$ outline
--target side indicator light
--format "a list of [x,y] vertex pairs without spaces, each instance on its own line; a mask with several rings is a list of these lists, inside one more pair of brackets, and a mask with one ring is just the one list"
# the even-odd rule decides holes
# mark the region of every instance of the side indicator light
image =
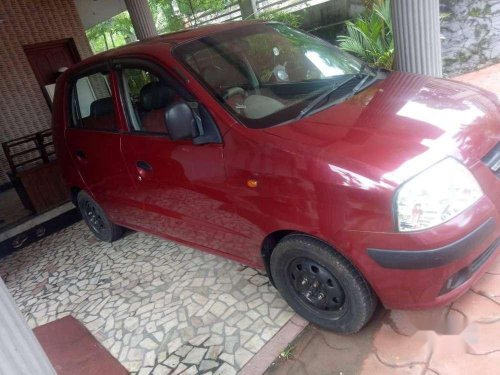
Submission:
[[247,186],[250,188],[257,188],[258,186],[258,181],[254,179],[248,179],[247,182]]

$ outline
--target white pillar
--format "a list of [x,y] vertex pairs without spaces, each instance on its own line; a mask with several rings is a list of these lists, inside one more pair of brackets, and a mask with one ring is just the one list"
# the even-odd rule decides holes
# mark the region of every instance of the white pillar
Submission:
[[42,375],[55,375],[56,373],[41,346],[32,331],[28,326],[1,278],[0,279],[0,374],[16,374],[29,375],[33,374]]
[[133,27],[134,27],[135,33],[138,39],[141,40],[158,35],[155,25],[153,17],[147,0],[125,0],[125,3],[130,16]]
[[407,72],[423,74],[439,77],[442,77],[442,63],[440,31],[440,23],[439,0],[392,0],[391,4],[392,10],[392,17],[395,48],[395,53],[396,69]]

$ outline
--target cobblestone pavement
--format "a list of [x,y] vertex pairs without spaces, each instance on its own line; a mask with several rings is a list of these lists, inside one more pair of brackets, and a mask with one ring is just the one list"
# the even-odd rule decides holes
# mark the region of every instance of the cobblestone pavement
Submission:
[[80,222],[0,260],[0,274],[32,328],[71,314],[82,322],[107,349],[131,372],[141,374],[176,374],[180,373],[235,374],[294,314],[265,276],[255,270],[225,259],[141,233],[131,233],[111,245],[96,241],[84,223]]

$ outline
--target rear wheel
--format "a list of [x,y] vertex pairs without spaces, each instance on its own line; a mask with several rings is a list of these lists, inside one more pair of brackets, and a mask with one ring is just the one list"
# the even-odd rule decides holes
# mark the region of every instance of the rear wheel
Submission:
[[376,307],[377,299],[367,282],[348,260],[325,243],[309,236],[294,234],[286,237],[278,243],[271,256],[271,273],[277,287],[284,298],[295,311],[309,321],[323,328],[340,333],[349,334],[359,331],[370,319]]
[[97,238],[105,242],[112,242],[120,238],[123,233],[123,228],[112,223],[98,204],[84,191],[80,191],[77,197],[77,201],[80,212],[87,225]]

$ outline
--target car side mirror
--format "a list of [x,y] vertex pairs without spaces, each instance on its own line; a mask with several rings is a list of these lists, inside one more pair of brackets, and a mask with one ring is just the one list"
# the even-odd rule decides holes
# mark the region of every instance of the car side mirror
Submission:
[[196,121],[193,113],[190,107],[184,102],[175,103],[167,107],[165,113],[165,120],[168,133],[171,139],[175,141],[183,139],[191,139],[196,138],[199,134]]
[[165,119],[166,127],[170,137],[174,141],[185,139],[192,139],[194,145],[199,145],[213,143],[222,143],[222,137],[214,120],[206,108],[200,103],[193,102],[194,109],[184,102],[179,102],[171,105],[166,108],[165,115]]

